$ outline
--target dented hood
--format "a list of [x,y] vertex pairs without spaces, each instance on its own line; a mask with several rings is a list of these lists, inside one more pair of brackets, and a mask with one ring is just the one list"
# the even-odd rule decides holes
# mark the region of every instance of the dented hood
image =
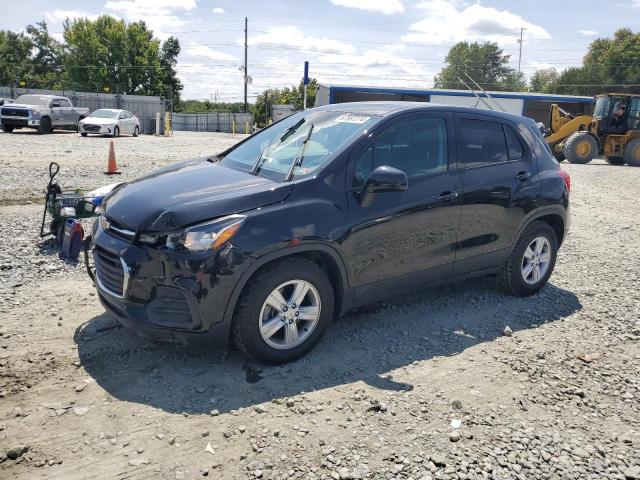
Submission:
[[292,185],[287,183],[277,183],[261,177],[238,171],[210,162],[205,159],[200,159],[161,169],[140,179],[127,184],[117,190],[106,199],[106,216],[122,225],[137,231],[155,231],[172,230],[225,215],[242,212],[283,201],[291,191]]

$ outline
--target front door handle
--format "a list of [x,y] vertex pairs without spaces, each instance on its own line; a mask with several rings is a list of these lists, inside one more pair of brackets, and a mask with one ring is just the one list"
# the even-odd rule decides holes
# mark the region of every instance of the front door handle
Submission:
[[531,177],[531,172],[520,171],[516,176],[516,180],[517,179],[521,181],[525,181]]
[[444,192],[437,196],[435,200],[440,203],[441,203],[447,202],[455,199],[459,196],[458,192],[452,192],[446,191],[448,192]]

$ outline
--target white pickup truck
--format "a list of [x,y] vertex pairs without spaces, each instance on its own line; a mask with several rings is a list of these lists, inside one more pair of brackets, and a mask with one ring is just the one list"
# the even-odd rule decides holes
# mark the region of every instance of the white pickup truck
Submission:
[[85,108],[74,107],[68,97],[49,95],[27,94],[19,96],[13,103],[3,105],[0,109],[0,121],[5,132],[11,133],[14,129],[27,128],[35,129],[40,133],[50,133],[54,128],[78,130],[79,121],[89,115],[89,109]]

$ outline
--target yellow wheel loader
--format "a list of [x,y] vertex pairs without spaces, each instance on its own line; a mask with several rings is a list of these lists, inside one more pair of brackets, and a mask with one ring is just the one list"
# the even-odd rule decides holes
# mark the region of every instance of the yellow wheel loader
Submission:
[[593,116],[574,116],[564,111],[556,104],[551,105],[550,118],[550,127],[545,134],[546,140],[558,160],[567,159],[570,163],[585,164],[601,154],[609,164],[618,165],[626,164],[640,168],[640,95],[609,93],[597,96]]

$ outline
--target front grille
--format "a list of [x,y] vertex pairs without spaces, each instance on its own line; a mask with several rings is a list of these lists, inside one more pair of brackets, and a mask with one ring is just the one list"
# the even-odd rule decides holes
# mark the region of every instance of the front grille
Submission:
[[100,125],[88,124],[83,124],[83,130],[89,132],[99,132],[101,127]]
[[125,270],[126,266],[118,255],[108,251],[96,245],[94,252],[94,259],[97,278],[99,285],[108,292],[118,297],[123,297],[125,291],[128,278],[128,271]]
[[29,111],[24,109],[10,108],[6,107],[2,108],[0,113],[3,115],[8,116],[28,117],[29,115]]

